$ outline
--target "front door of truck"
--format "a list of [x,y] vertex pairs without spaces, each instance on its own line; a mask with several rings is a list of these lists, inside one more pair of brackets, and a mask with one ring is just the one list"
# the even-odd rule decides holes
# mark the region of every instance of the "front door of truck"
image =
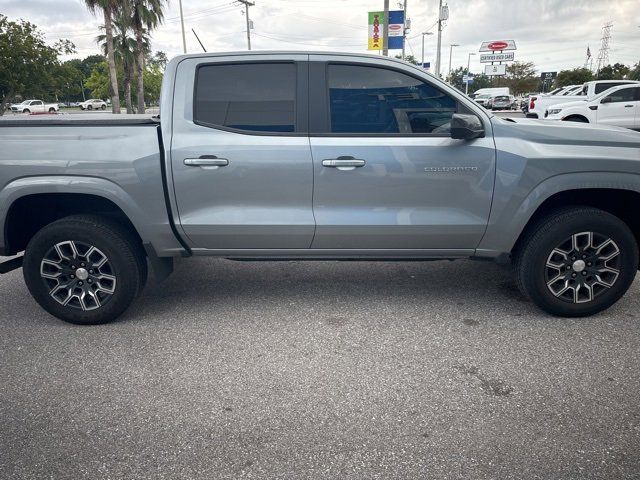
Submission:
[[310,247],[315,226],[312,208],[313,169],[307,130],[307,108],[308,56],[243,55],[219,60],[214,57],[186,59],[179,64],[175,83],[171,159],[175,197],[181,227],[195,249],[298,249]]
[[445,250],[474,249],[480,241],[488,222],[495,174],[495,147],[491,135],[469,141],[451,139],[448,128],[454,112],[471,113],[458,100],[418,74],[389,66],[373,66],[365,64],[323,61],[325,57],[312,55],[310,64],[311,98],[310,111],[317,113],[311,122],[310,137],[314,166],[314,209],[317,225],[312,248],[327,249],[422,249]]
[[628,86],[617,90],[606,96],[601,100],[597,110],[597,122],[599,123],[628,128],[635,128],[635,123],[636,111],[638,107],[638,101],[636,92],[640,90],[640,87]]

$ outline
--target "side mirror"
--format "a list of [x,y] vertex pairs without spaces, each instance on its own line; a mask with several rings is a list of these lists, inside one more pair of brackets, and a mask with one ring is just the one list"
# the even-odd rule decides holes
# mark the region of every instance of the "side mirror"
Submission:
[[451,121],[451,126],[450,130],[451,138],[455,139],[470,140],[476,138],[483,137],[485,133],[483,124],[477,116],[470,114],[453,114]]
[[612,103],[612,97],[610,96],[606,96],[608,97],[604,97],[600,102],[601,104],[608,103]]

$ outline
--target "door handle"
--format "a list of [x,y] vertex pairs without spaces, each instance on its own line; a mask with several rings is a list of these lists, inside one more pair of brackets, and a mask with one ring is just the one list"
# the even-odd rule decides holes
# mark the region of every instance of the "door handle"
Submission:
[[337,168],[340,170],[352,170],[358,167],[362,167],[366,165],[366,161],[361,159],[357,159],[353,157],[349,156],[342,156],[335,159],[326,159],[322,161],[322,166],[327,167]]
[[205,168],[210,167],[216,168],[218,167],[227,166],[229,163],[228,159],[220,158],[214,155],[203,155],[198,158],[188,158],[184,159],[184,165],[189,166],[197,166]]
[[635,106],[631,104],[627,104],[626,106],[625,104],[625,108],[631,108]]

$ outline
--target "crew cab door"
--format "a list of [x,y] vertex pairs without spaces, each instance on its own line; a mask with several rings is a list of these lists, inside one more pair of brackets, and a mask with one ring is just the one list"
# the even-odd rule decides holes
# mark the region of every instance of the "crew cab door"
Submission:
[[434,251],[471,250],[477,246],[485,230],[489,216],[495,172],[495,146],[491,135],[469,141],[451,139],[448,128],[453,112],[472,113],[442,87],[406,67],[337,62],[330,56],[310,55],[310,137],[314,166],[314,211],[317,225],[312,249],[429,249]]
[[256,54],[222,58],[210,57],[184,59],[178,66],[174,89],[173,126],[171,144],[171,162],[175,197],[181,227],[195,249],[297,249],[310,247],[315,225],[312,209],[313,172],[307,129],[308,70],[307,55],[285,56]]
[[38,100],[33,100],[28,108],[33,112],[43,112],[44,110],[44,104],[42,101]]
[[597,110],[597,122],[599,123],[628,128],[636,128],[636,114],[639,102],[637,93],[640,89],[639,87],[625,87],[617,90],[606,96],[601,100]]

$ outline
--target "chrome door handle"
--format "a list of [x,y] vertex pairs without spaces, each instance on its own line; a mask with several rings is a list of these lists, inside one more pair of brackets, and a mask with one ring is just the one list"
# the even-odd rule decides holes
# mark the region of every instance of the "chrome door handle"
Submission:
[[626,106],[625,104],[625,108],[631,108],[635,106],[631,104],[627,104]]
[[358,167],[362,167],[366,165],[366,161],[361,159],[356,159],[352,157],[339,157],[335,159],[326,159],[322,161],[322,166],[327,167],[337,168],[340,170],[352,170]]
[[218,167],[227,166],[229,163],[228,159],[219,158],[214,155],[204,155],[198,158],[188,158],[184,159],[184,165],[188,166],[211,167]]

